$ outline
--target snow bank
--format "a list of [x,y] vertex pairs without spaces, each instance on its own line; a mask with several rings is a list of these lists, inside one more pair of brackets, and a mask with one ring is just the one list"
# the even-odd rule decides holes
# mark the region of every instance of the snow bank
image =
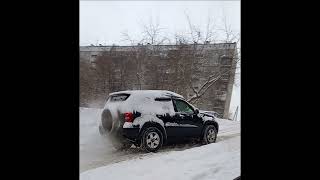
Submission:
[[88,142],[96,141],[97,137],[101,137],[100,136],[98,129],[98,125],[100,121],[101,113],[102,110],[100,109],[86,108],[81,108],[79,109],[80,115],[80,149],[84,148],[85,145],[89,143]]
[[240,136],[218,143],[211,144],[182,151],[174,151],[163,154],[158,154],[156,153],[151,156],[142,157],[135,159],[118,163],[84,172],[80,174],[80,180],[102,180],[125,179],[130,178],[130,180],[147,180],[151,179],[156,180],[192,180],[196,179],[203,180],[211,179],[220,180],[232,180],[240,175]]
[[84,170],[97,167],[97,164],[105,160],[103,157],[108,157],[105,155],[111,154],[115,150],[110,142],[104,137],[99,134],[98,124],[100,120],[101,113],[102,109],[86,108],[79,108],[80,118],[79,122],[80,126],[80,145],[79,143],[80,149],[80,171],[84,171]]

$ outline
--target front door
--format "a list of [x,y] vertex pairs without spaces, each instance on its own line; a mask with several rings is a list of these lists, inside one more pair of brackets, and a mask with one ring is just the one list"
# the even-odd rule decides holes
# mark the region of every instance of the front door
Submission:
[[180,99],[173,99],[174,107],[176,112],[176,116],[178,120],[179,128],[179,132],[180,136],[185,137],[199,137],[201,132],[202,127],[202,123],[201,118],[198,117],[196,113],[195,115],[194,109],[186,102]]

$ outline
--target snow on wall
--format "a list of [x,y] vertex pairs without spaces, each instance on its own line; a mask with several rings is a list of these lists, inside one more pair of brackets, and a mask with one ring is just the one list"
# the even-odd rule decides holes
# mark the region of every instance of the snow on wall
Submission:
[[[131,51],[137,49],[135,50],[139,49],[136,47],[142,48],[153,49],[151,48],[156,46],[146,45],[142,45],[144,46],[80,46],[80,52],[102,52],[109,51],[112,49],[115,51],[121,51],[119,52],[126,51]],[[234,43],[218,43],[216,44],[196,44],[196,47],[200,49],[210,50],[213,49],[221,49],[223,50],[227,48],[232,49],[236,48]],[[157,45],[157,49],[162,51],[175,50],[176,50],[182,47],[179,45]],[[192,47],[194,46],[193,44]]]

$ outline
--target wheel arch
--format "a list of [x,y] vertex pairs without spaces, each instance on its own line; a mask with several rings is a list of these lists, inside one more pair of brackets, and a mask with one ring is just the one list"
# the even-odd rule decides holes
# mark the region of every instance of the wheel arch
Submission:
[[165,128],[160,124],[159,123],[150,121],[151,122],[148,122],[144,123],[140,129],[139,134],[139,140],[141,140],[141,137],[144,129],[151,127],[155,127],[159,129],[162,132],[163,136],[163,142],[164,144],[167,140],[167,134]]
[[215,121],[206,121],[204,124],[201,134],[202,136],[204,132],[206,126],[211,125],[213,125],[216,129],[218,134],[219,128],[219,124]]

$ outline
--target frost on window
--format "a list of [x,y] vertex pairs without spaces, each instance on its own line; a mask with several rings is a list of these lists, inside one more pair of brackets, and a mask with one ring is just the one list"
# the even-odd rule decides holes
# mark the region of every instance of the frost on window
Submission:
[[120,101],[124,101],[131,95],[127,94],[118,94],[120,95],[116,95],[110,96],[110,100],[111,102]]
[[159,102],[161,109],[165,112],[170,112],[174,111],[172,101],[171,100],[169,101],[161,101]]

